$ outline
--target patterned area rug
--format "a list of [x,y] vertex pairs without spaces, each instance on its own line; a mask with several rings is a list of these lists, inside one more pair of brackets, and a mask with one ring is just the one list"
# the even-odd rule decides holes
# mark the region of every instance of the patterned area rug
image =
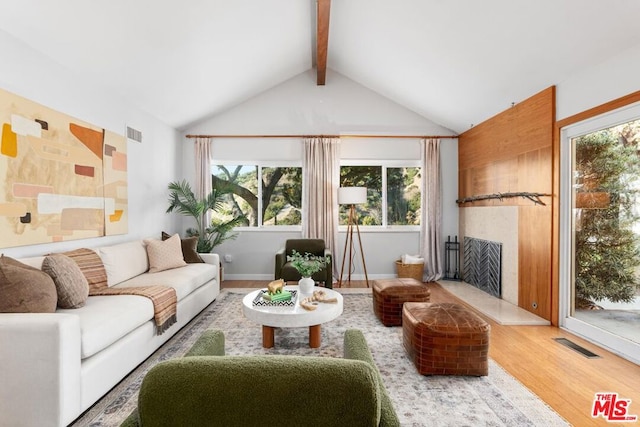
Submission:
[[232,355],[265,354],[286,354],[342,357],[342,343],[344,331],[350,328],[360,329],[364,333],[403,426],[567,426],[566,421],[491,359],[488,377],[421,376],[406,356],[402,344],[402,327],[384,327],[373,314],[371,293],[344,293],[344,312],[341,317],[322,326],[322,346],[316,350],[308,347],[308,328],[277,328],[275,335],[275,348],[265,350],[261,345],[262,335],[260,326],[244,318],[240,302],[246,290],[227,290],[222,291],[217,299],[179,333],[170,340],[74,423],[73,427],[88,426],[102,427],[119,425],[136,407],[138,390],[145,373],[159,361],[182,356],[205,329],[219,329],[225,332],[226,353]]

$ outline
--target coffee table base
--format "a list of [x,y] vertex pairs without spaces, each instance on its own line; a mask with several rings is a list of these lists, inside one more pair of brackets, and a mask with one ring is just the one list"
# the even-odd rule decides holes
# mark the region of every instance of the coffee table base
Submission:
[[[321,343],[321,325],[313,325],[309,327],[309,344],[310,348],[316,348],[320,347]],[[270,326],[262,325],[262,343],[264,348],[274,348],[274,336],[275,328]]]

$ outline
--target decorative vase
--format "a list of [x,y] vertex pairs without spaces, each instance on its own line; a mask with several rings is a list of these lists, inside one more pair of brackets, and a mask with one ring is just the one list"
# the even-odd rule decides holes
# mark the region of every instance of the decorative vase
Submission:
[[310,295],[313,293],[313,289],[315,285],[315,281],[310,277],[303,277],[298,281],[299,291],[301,294]]

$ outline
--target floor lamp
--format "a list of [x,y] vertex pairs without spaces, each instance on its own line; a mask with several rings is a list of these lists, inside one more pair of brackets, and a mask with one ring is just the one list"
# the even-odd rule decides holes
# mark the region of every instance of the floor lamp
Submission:
[[367,191],[366,187],[340,187],[338,191],[338,203],[344,205],[350,205],[349,210],[347,232],[343,254],[340,276],[338,285],[342,287],[342,279],[348,247],[349,252],[348,269],[348,282],[351,283],[351,273],[352,261],[354,250],[353,232],[355,227],[360,250],[367,287],[369,287],[368,277],[362,244],[360,234],[355,204],[364,204],[367,200]]

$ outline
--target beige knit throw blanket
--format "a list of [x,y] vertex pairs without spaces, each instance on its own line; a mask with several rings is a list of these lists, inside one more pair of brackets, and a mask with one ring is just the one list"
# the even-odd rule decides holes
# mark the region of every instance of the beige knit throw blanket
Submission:
[[107,285],[107,274],[101,259],[95,251],[85,248],[63,253],[67,256],[73,259],[80,268],[89,283],[89,296],[106,295],[135,295],[147,297],[152,301],[154,308],[154,317],[157,329],[156,331],[159,336],[177,321],[177,296],[174,288],[158,285],[134,287],[110,288]]

